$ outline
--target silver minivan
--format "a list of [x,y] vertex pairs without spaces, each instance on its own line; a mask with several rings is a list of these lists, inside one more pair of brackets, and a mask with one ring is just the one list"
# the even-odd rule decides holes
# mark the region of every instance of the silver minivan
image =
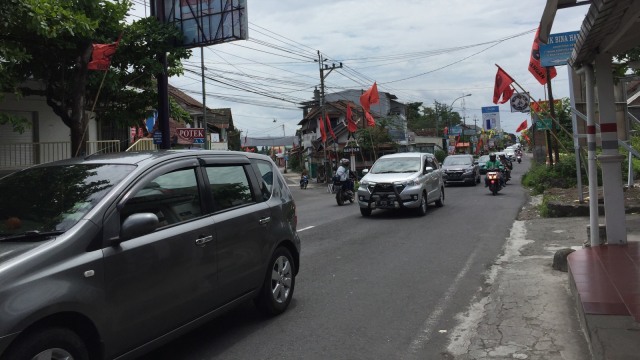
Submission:
[[219,151],[159,151],[92,156],[45,164],[17,172],[0,179],[0,359],[93,359],[134,358],[204,323],[245,300],[254,300],[259,309],[270,315],[283,313],[291,301],[300,260],[300,241],[296,230],[297,220],[295,203],[284,178],[269,157],[250,153]]
[[369,217],[374,209],[398,209],[403,208],[414,209],[419,215],[426,216],[428,204],[434,203],[439,207],[443,206],[445,197],[442,169],[434,155],[429,153],[408,152],[385,155],[376,160],[371,168],[360,181],[357,193],[361,214]]

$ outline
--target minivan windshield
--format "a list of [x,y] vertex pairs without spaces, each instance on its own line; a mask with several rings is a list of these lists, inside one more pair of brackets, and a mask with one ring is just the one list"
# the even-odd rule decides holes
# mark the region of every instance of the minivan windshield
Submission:
[[408,157],[404,158],[398,157],[391,158],[381,158],[377,160],[371,168],[370,173],[374,174],[393,173],[406,173],[411,172],[411,173],[420,171],[421,160],[420,157]]
[[134,169],[135,165],[107,164],[92,164],[70,165],[63,165],[36,167],[17,172],[0,179],[0,235],[0,239],[22,234],[52,233],[61,233],[71,228],[91,210],[108,191]]

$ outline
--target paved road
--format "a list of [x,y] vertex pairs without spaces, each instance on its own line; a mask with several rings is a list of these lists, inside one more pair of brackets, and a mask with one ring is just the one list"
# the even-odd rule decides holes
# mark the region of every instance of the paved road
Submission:
[[361,217],[356,204],[338,207],[333,197],[322,187],[304,190],[292,186],[298,206],[299,226],[303,249],[301,272],[297,279],[294,299],[288,312],[274,319],[263,319],[247,304],[149,355],[145,359],[167,358],[192,359],[433,359],[447,357],[449,333],[458,323],[457,314],[464,312],[485,281],[488,270],[500,254],[518,211],[526,198],[518,182],[526,166],[515,164],[514,179],[498,196],[492,196],[484,186],[447,186],[444,208],[430,207],[425,217],[419,217],[411,213],[376,211],[368,218]]

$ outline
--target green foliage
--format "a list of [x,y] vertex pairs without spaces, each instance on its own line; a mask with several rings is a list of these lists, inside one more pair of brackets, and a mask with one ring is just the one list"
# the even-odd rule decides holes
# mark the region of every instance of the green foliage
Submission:
[[438,149],[436,150],[435,151],[434,155],[440,164],[441,163],[442,163],[446,157],[447,155],[447,154],[444,150]]
[[[575,159],[573,154],[562,154],[558,163],[551,167],[544,164],[534,164],[528,172],[522,177],[522,184],[531,189],[534,194],[541,194],[548,188],[569,188],[577,186]],[[582,173],[584,178],[582,182],[586,184],[586,174],[583,170]]]
[[31,122],[27,119],[23,117],[19,116],[15,116],[10,114],[0,112],[0,125],[11,124],[14,130],[15,131],[21,134],[25,132],[24,131],[32,126]]
[[289,168],[296,172],[299,172],[303,170],[303,166],[302,162],[301,155],[300,153],[291,153],[289,156],[288,164]]
[[[163,72],[163,67],[155,56],[160,53],[167,53],[168,75],[179,75],[183,71],[181,60],[190,56],[190,51],[173,47],[173,40],[180,32],[173,26],[160,24],[155,18],[146,18],[130,24],[125,24],[125,18],[132,5],[131,0],[105,0],[83,1],[59,0],[6,0],[0,10],[0,62],[0,92],[12,92],[23,96],[36,95],[45,96],[49,106],[70,129],[73,151],[84,146],[80,140],[85,127],[84,111],[94,110],[97,120],[115,119],[123,126],[135,124],[146,116],[149,109],[157,106],[155,75]],[[91,58],[93,43],[112,44],[121,34],[122,37],[108,72],[87,70],[87,65]],[[19,88],[28,78],[43,83],[45,89]],[[184,118],[185,114],[174,109],[173,117]]]

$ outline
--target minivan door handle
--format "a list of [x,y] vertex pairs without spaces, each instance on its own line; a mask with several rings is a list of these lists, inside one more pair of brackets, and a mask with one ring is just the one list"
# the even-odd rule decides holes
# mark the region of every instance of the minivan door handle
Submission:
[[264,217],[259,220],[259,224],[262,225],[268,224],[271,220],[271,217]]
[[211,235],[203,237],[202,237],[195,240],[195,245],[203,247],[204,246],[209,242],[210,242],[213,240],[213,236]]

